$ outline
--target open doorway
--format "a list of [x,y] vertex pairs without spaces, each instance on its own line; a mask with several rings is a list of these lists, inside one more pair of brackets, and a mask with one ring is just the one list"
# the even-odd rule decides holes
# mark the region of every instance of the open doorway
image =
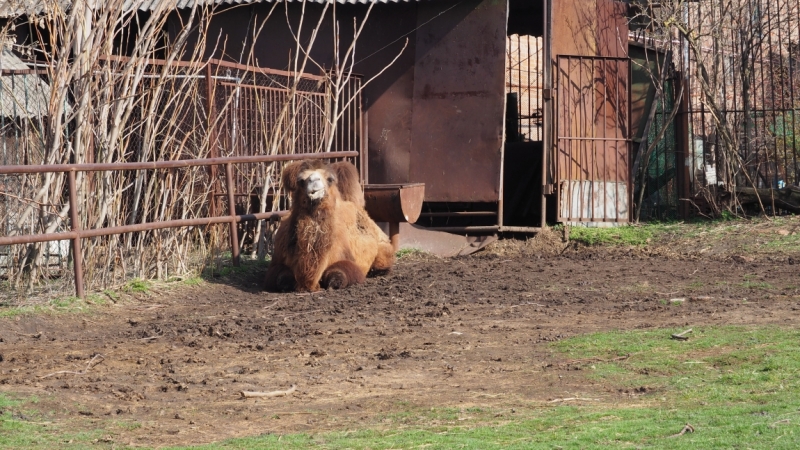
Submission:
[[503,195],[502,222],[504,228],[533,228],[542,226],[543,179],[542,175],[545,129],[545,107],[544,103],[545,77],[545,0],[510,0],[506,52],[506,111],[503,174]]

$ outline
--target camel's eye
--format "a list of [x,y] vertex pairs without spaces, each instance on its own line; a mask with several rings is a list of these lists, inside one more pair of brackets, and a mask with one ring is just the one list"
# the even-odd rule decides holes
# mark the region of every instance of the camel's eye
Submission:
[[333,184],[335,180],[336,179],[332,176],[329,176],[327,180],[329,184]]

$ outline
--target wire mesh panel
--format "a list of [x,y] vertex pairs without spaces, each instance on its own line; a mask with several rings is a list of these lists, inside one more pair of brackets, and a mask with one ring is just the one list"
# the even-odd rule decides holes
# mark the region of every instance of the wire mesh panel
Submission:
[[[343,77],[343,82],[337,86],[332,81],[335,77],[300,74],[296,75],[254,68],[243,68],[219,62],[213,66],[210,86],[214,93],[213,108],[218,120],[213,148],[217,156],[243,156],[281,154],[296,154],[360,150],[362,141],[360,83],[360,77]],[[283,164],[274,163],[265,167],[261,164],[240,164],[235,169],[235,195],[239,209],[246,211],[253,209],[253,199],[259,198],[264,186],[276,186]],[[275,191],[267,199],[279,199],[280,195]],[[357,157],[353,162],[358,165]]]
[[560,55],[557,59],[556,76],[557,85],[556,120],[556,171],[559,202],[557,220],[567,222],[625,222],[629,221],[630,201],[630,168],[629,164],[630,130],[630,62],[629,58],[569,56]]

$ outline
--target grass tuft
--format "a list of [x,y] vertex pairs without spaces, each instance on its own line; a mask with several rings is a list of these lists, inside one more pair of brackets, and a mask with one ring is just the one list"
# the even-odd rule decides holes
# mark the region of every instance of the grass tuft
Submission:
[[658,237],[663,234],[669,229],[669,225],[658,223],[640,225],[630,225],[607,228],[572,227],[569,234],[570,240],[582,243],[586,245],[619,245],[640,246],[648,244]]
[[127,283],[124,289],[126,292],[133,293],[140,293],[144,294],[148,292],[151,288],[151,282],[145,280],[139,279],[135,279]]
[[425,255],[428,253],[420,249],[414,248],[400,248],[396,253],[396,258],[401,259],[406,257],[419,256]]

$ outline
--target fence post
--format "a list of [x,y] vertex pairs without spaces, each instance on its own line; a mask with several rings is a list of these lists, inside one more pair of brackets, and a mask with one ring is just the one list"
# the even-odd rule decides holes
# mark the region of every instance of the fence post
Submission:
[[[82,254],[81,237],[77,236],[72,240],[74,275],[76,296],[82,299],[84,298],[83,267],[82,266]],[[69,170],[68,176],[71,231],[80,231],[80,226],[77,209],[76,174],[75,170]]]
[[240,262],[238,234],[236,216],[234,193],[234,185],[232,165],[231,163],[226,163],[226,180],[229,209],[229,214],[231,218],[230,227],[230,237],[233,266],[239,266]]

